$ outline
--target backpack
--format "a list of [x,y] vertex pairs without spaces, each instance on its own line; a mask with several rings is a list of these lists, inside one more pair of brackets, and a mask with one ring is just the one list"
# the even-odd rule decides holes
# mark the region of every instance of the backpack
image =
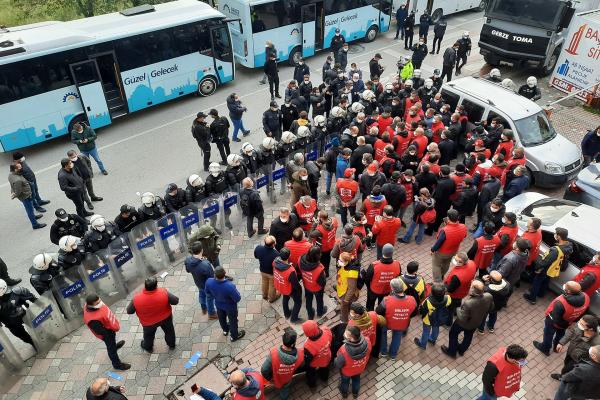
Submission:
[[252,193],[251,191],[245,190],[241,192],[240,197],[240,206],[242,210],[244,216],[248,216],[249,215],[249,211],[250,197]]
[[433,223],[435,221],[436,217],[436,210],[433,208],[429,208],[423,212],[419,218],[422,223],[425,224]]

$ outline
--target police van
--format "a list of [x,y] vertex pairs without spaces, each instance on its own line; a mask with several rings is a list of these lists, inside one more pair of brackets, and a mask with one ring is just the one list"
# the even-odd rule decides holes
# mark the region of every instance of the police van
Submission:
[[582,154],[578,147],[563,136],[556,132],[543,109],[535,103],[499,85],[486,80],[473,77],[465,77],[444,83],[441,91],[444,102],[450,104],[453,110],[459,105],[463,106],[468,116],[467,132],[471,131],[475,126],[474,122],[483,121],[489,124],[493,118],[500,118],[504,127],[513,131],[516,145],[524,148],[527,161],[526,165],[532,184],[542,187],[551,187],[563,184],[574,178],[582,167]]

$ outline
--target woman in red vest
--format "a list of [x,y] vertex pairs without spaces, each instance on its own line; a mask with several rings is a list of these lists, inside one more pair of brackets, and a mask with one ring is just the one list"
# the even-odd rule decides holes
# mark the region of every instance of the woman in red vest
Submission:
[[355,326],[347,326],[344,332],[344,343],[338,351],[335,361],[335,367],[340,369],[341,379],[339,389],[344,398],[348,396],[350,382],[352,382],[352,395],[357,399],[360,389],[360,378],[366,367],[370,357],[372,346],[369,340],[362,336],[359,328]]
[[521,374],[521,368],[527,364],[526,360],[528,353],[522,346],[513,344],[505,348],[501,347],[493,356],[489,358],[482,376],[483,386],[483,390],[481,395],[477,400],[494,400],[500,397],[505,397],[510,398],[512,395],[520,390]]
[[299,262],[299,266],[301,273],[302,281],[305,291],[306,307],[309,321],[315,318],[315,310],[312,305],[314,296],[316,302],[316,306],[317,318],[321,318],[327,311],[327,307],[325,307],[323,302],[324,290],[326,282],[326,277],[324,267],[320,262],[321,254],[321,250],[319,246],[314,246],[309,249],[307,253],[301,256]]
[[312,388],[316,387],[318,376],[322,382],[327,382],[329,375],[329,365],[332,359],[331,347],[333,339],[332,331],[326,326],[319,327],[315,321],[309,320],[302,324],[303,331],[306,336],[306,340],[303,346],[306,372],[307,385]]

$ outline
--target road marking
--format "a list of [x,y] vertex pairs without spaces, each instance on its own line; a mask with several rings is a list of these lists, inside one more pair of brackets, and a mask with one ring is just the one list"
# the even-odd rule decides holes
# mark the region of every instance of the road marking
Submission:
[[[162,129],[171,125],[193,117],[197,113],[193,113],[170,121],[161,125],[148,129],[133,135],[102,146],[97,149],[102,150],[107,149],[136,138],[144,136],[157,130]],[[399,46],[400,40],[393,43],[355,56],[352,61],[359,58],[379,52],[384,51],[387,53],[392,54],[391,52],[399,54],[393,50],[387,50],[393,47]],[[33,172],[36,174],[42,174],[60,167],[60,163],[56,163]],[[483,16],[451,26],[447,33],[451,32],[455,28],[466,24],[470,24],[483,18]],[[245,98],[254,95],[263,91],[268,91],[268,86],[250,93],[240,96],[240,98]],[[227,104],[223,102],[212,106],[209,108],[218,108]],[[10,183],[6,182],[7,183],[0,184],[0,188],[8,187]],[[281,81],[279,82],[285,84],[291,80]],[[313,71],[317,72],[321,71],[320,68]]]

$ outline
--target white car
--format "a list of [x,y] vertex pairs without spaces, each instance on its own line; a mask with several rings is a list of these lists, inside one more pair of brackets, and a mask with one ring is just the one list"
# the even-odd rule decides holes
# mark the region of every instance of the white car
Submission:
[[[572,243],[574,250],[569,260],[569,267],[561,273],[559,277],[550,281],[550,287],[552,291],[560,293],[563,284],[579,273],[580,268],[588,264],[596,252],[600,250],[600,235],[597,230],[600,225],[600,210],[584,204],[563,199],[552,198],[536,192],[527,192],[513,198],[506,203],[506,210],[516,213],[520,234],[526,229],[527,222],[530,217],[540,218],[542,222],[542,242],[540,248],[540,254],[544,253],[547,249],[555,244],[554,236],[555,228],[559,227],[567,229],[569,233],[569,239]],[[597,291],[591,300],[590,311],[596,315],[600,315],[600,295]]]

